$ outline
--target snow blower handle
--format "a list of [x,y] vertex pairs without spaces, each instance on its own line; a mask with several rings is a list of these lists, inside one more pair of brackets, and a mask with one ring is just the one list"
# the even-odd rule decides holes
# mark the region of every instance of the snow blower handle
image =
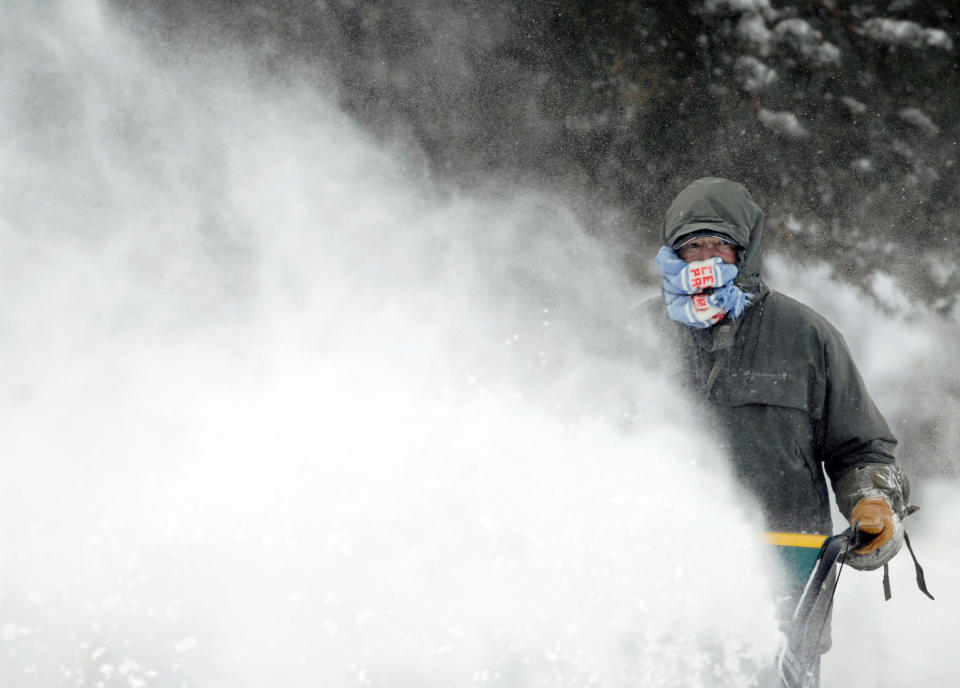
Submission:
[[782,688],[808,688],[816,684],[814,668],[819,660],[821,638],[829,616],[839,575],[831,576],[835,564],[842,566],[843,558],[859,539],[870,535],[861,532],[854,525],[839,534],[827,538],[822,545],[814,568],[810,575],[793,615],[778,654],[778,671]]
[[872,540],[876,535],[859,529],[860,521],[854,521],[848,529],[844,531],[841,535],[847,535],[848,543],[847,550],[852,551],[858,550],[862,548]]

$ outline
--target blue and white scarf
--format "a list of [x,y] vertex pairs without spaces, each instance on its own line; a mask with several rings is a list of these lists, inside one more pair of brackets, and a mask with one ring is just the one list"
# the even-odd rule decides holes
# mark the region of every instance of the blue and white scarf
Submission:
[[718,256],[707,260],[688,263],[679,258],[672,248],[664,246],[658,252],[656,259],[664,278],[663,287],[668,313],[672,319],[694,328],[707,328],[717,323],[729,313],[732,319],[739,317],[749,303],[748,297],[733,283],[739,271],[736,265],[724,263]]

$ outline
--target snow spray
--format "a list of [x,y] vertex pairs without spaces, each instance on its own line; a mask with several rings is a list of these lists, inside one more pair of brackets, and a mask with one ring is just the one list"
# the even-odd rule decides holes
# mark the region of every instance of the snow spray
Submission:
[[[363,132],[334,106],[335,94],[265,72],[238,47],[153,44],[122,25],[96,2],[23,3],[11,3],[2,42],[0,272],[6,296],[0,309],[3,484],[0,572],[0,682],[6,686],[627,686],[741,686],[773,655],[777,640],[757,532],[710,441],[681,424],[686,402],[630,358],[644,337],[622,335],[631,313],[653,291],[631,283],[608,248],[591,239],[558,197],[530,188],[499,195],[445,192],[402,150]],[[904,626],[883,621],[869,630],[881,644]],[[912,678],[923,683],[937,670],[926,666]],[[880,609],[854,592],[857,609]],[[865,656],[850,644],[838,656]],[[849,628],[838,596],[838,625]],[[948,491],[930,509],[950,504]]]

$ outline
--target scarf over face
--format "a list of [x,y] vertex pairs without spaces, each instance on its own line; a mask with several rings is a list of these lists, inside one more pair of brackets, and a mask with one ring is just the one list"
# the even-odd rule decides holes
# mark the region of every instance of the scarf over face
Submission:
[[731,318],[739,317],[749,302],[748,297],[734,283],[738,270],[735,265],[726,264],[719,258],[688,263],[678,257],[672,248],[663,246],[658,253],[656,259],[663,275],[663,290],[670,318],[692,327],[707,328],[719,322],[729,313]]
[[[742,184],[719,178],[709,177],[694,181],[676,197],[668,209],[661,232],[662,247],[656,258],[664,278],[664,296],[670,317],[690,327],[705,328],[720,322],[724,317],[737,318],[750,303],[750,294],[760,288],[761,241],[763,224],[763,213]],[[743,248],[736,266],[724,264],[719,258],[687,264],[678,257],[671,247],[683,236],[699,231],[708,231],[729,236]],[[707,285],[703,278],[713,279],[714,284]]]

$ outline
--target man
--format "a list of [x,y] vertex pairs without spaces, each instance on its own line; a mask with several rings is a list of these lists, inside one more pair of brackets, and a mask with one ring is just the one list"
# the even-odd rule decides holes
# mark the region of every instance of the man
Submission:
[[[872,401],[839,333],[821,315],[792,299],[768,288],[760,279],[763,214],[743,185],[715,177],[694,181],[676,197],[666,214],[657,261],[664,276],[664,299],[655,305],[657,325],[677,351],[684,377],[694,395],[712,411],[737,479],[756,499],[768,530],[776,532],[830,534],[832,527],[826,478],[831,482],[840,511],[872,539],[845,559],[849,565],[868,570],[884,565],[899,549],[904,538],[900,521],[908,511],[909,485],[894,459],[895,437]],[[780,615],[784,619],[800,591],[795,589]],[[830,647],[828,632],[820,650]]]

